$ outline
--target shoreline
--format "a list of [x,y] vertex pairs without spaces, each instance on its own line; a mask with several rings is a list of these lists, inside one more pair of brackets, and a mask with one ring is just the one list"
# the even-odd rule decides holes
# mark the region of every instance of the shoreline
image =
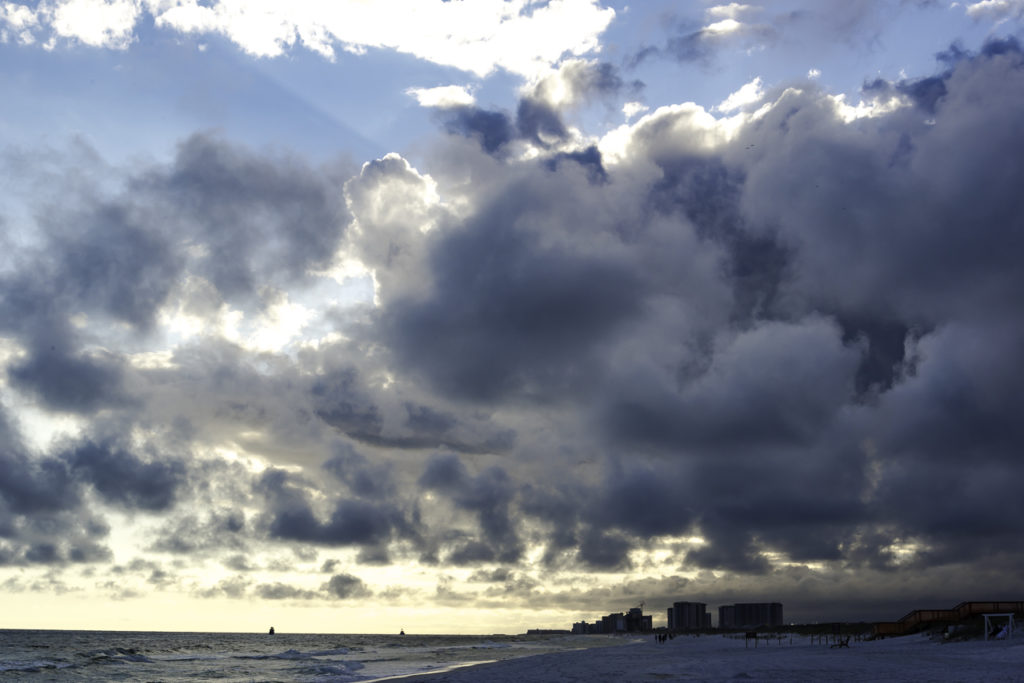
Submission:
[[847,648],[833,648],[802,637],[792,643],[747,649],[743,640],[717,636],[681,636],[662,644],[652,640],[552,653],[544,653],[398,677],[389,680],[405,680],[415,683],[475,683],[481,680],[498,683],[612,680],[621,683],[680,680],[719,681],[742,679],[765,681],[854,681],[867,683],[882,680],[976,681],[1021,680],[1024,674],[1024,638],[1002,641],[937,642],[921,635],[851,643]]
[[[645,643],[645,635],[622,640],[617,643],[570,648],[556,651],[525,654],[511,657],[455,663],[430,671],[398,674],[361,680],[357,683],[381,683],[387,681],[408,681],[419,682],[431,680],[435,677],[465,670],[472,670],[485,669],[490,666],[498,666],[519,662],[523,660],[547,657],[559,657],[569,654],[591,652],[596,652],[606,649],[617,649],[628,646],[637,646]],[[479,680],[474,677],[466,680]]]
[[[381,683],[387,681],[413,680],[428,676],[445,674],[457,669],[470,668],[490,664],[497,663],[501,661],[491,659],[472,662],[457,663],[429,672],[402,674],[380,677],[359,681],[359,683]],[[514,661],[511,659],[503,661]]]
[[[475,671],[493,666],[498,667],[507,664],[512,664],[526,660],[549,657],[561,657],[565,655],[588,652],[593,653],[606,649],[617,649],[628,646],[642,645],[645,641],[638,639],[633,639],[616,644],[574,648],[551,652],[535,653],[501,659],[495,659],[456,663],[433,671],[400,674],[389,676],[362,680],[358,683],[380,683],[386,681],[411,681],[415,683],[435,680],[435,677],[443,677],[454,672]],[[479,678],[469,678],[470,682]],[[447,680],[445,677],[437,680]]]

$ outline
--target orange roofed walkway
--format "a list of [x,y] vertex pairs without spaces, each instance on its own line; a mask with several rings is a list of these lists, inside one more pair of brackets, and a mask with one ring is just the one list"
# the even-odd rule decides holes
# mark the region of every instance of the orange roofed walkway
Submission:
[[976,602],[962,602],[952,609],[924,610],[914,610],[895,622],[877,622],[874,627],[874,633],[878,636],[885,636],[904,635],[915,631],[929,624],[944,623],[953,623],[963,621],[973,616],[988,613],[1009,613],[1024,614],[1024,601],[1012,601]]

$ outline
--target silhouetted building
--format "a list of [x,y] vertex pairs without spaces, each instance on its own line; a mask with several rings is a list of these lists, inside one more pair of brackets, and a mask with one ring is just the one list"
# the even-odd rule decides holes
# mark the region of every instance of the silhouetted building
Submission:
[[631,608],[627,614],[615,613],[602,617],[600,621],[590,624],[584,621],[574,623],[571,632],[575,634],[626,633],[641,633],[653,631],[653,618],[649,615],[643,615],[641,607]]
[[649,632],[653,630],[653,617],[649,615],[643,615],[642,608],[637,607],[630,609],[626,616],[626,632]]
[[618,633],[625,632],[626,628],[626,621],[624,613],[615,613],[602,617],[602,633]]
[[668,609],[668,629],[678,631],[707,629],[710,625],[710,615],[706,611],[706,604],[697,602],[675,602],[672,607]]
[[572,634],[598,634],[603,633],[603,624],[600,620],[594,623],[588,623],[584,621],[573,623],[572,630]]
[[771,627],[784,625],[782,603],[740,603],[719,607],[719,618],[718,627],[723,629],[732,628],[738,629],[743,628],[755,628],[761,626],[767,626]]

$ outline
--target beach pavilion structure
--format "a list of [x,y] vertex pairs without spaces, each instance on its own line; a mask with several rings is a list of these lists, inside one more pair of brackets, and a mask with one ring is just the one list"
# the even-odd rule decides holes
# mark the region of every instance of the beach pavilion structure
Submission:
[[[988,641],[990,633],[996,632],[995,638],[1004,638],[1008,639],[1012,638],[1014,627],[1014,613],[1010,612],[1006,613],[984,613],[984,640]],[[998,624],[993,621],[995,619],[1007,619],[1003,629],[996,631]]]

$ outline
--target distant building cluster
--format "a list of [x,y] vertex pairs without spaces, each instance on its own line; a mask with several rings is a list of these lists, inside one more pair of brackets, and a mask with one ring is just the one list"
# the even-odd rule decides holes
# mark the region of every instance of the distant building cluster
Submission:
[[706,611],[706,604],[698,602],[676,602],[667,609],[667,626],[670,631],[684,631],[703,630],[712,628],[711,614]]
[[593,623],[589,623],[585,621],[574,623],[572,629],[573,634],[602,634],[625,633],[645,633],[653,630],[653,618],[649,615],[643,615],[641,607],[632,608],[626,613],[616,613],[610,614]]
[[784,625],[783,616],[783,608],[781,603],[775,602],[771,603],[739,603],[719,607],[718,629],[738,629],[755,628],[761,626],[780,626]]
[[[783,608],[781,602],[765,603],[740,603],[719,606],[717,629],[754,629],[760,627],[775,627],[784,625]],[[578,634],[646,633],[653,630],[652,616],[643,614],[642,605],[623,613],[610,614],[592,623],[582,621],[573,624],[571,633]],[[677,601],[667,608],[667,630],[675,632],[712,630],[712,614],[708,612],[706,603],[683,601]]]

